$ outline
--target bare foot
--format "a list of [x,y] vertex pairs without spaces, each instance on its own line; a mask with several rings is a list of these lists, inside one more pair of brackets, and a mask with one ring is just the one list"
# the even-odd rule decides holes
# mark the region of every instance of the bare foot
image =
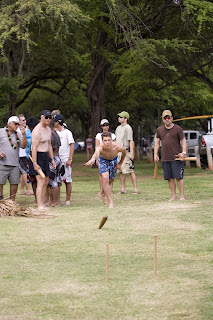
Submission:
[[103,194],[99,193],[98,195],[101,200],[102,200],[105,205],[107,202],[106,198]]
[[111,203],[109,203],[109,208],[114,208],[114,206],[113,202]]
[[48,210],[48,208],[43,206],[39,206],[41,207],[38,207],[38,211],[44,211]]
[[180,200],[187,200],[183,197],[180,197]]
[[34,195],[34,192],[32,190],[28,190],[26,194],[29,195]]
[[172,197],[172,198],[167,201],[172,201],[177,200],[177,197]]

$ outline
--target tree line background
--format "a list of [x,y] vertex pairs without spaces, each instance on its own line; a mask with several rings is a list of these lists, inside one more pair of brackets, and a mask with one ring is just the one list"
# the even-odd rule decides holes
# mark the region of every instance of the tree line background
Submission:
[[[213,114],[213,4],[211,0],[125,0],[121,1],[111,0],[1,0],[0,5],[0,122],[3,127],[8,116],[24,112],[25,117],[38,116],[42,109],[60,109],[76,139],[86,139],[89,133],[94,137],[100,130],[99,123],[102,118],[108,118],[113,130],[118,126],[117,113],[123,110],[128,111],[131,116],[129,123],[133,126],[136,146],[142,136],[153,134],[157,126],[161,124],[161,112],[165,109],[171,109],[175,118],[197,115]],[[206,129],[206,120],[201,119],[197,122],[189,121],[180,124],[186,129]]]

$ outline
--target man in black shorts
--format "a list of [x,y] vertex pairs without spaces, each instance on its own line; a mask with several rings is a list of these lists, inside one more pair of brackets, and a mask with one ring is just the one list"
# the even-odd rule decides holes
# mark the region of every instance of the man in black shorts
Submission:
[[[185,200],[184,193],[184,184],[183,180],[184,166],[184,161],[186,156],[186,152],[187,146],[186,139],[183,131],[181,127],[173,123],[173,118],[172,114],[170,110],[163,110],[162,117],[164,124],[157,129],[155,144],[154,149],[154,158],[155,162],[159,162],[159,158],[158,154],[161,141],[161,156],[162,164],[164,172],[164,179],[167,180],[172,194],[171,200],[177,200],[176,189],[176,184],[174,179],[176,179],[178,188],[180,192],[180,200]],[[181,160],[175,160],[175,158],[179,158]]]
[[[54,170],[56,167],[55,161],[53,155],[53,151],[51,143],[51,130],[49,127],[50,121],[52,118],[50,110],[43,110],[40,117],[40,123],[33,129],[32,134],[31,146],[33,163],[31,161],[29,168],[30,176],[36,176],[37,184],[36,193],[36,197],[39,211],[45,210],[44,203],[46,192],[47,187],[49,180],[50,171],[49,166],[49,157]],[[40,169],[44,172],[45,178],[43,178],[38,174]]]

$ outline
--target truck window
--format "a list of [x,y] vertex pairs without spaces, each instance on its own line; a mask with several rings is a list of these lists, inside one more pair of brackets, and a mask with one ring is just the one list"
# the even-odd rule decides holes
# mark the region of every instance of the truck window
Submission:
[[192,132],[191,134],[190,132],[190,139],[197,139],[197,133],[196,132]]
[[185,135],[186,141],[188,138],[188,133],[184,133]]

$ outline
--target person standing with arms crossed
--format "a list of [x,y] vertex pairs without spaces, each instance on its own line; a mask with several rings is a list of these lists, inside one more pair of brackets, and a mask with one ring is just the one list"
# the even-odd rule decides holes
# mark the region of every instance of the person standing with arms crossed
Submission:
[[129,119],[129,113],[125,111],[122,111],[122,112],[118,114],[118,120],[120,124],[117,128],[115,132],[116,138],[116,142],[117,142],[123,146],[127,151],[127,153],[120,170],[121,191],[118,192],[118,194],[124,194],[126,193],[125,184],[125,174],[130,174],[131,178],[134,188],[134,190],[132,194],[138,194],[137,181],[136,174],[135,176],[134,170],[132,167],[132,160],[134,160],[133,149],[133,131],[131,127],[127,122]]
[[[30,176],[36,176],[37,184],[36,193],[36,197],[39,211],[45,210],[44,203],[46,193],[47,185],[48,185],[50,172],[49,167],[49,157],[53,168],[57,168],[55,162],[53,155],[53,151],[51,143],[51,130],[49,126],[51,118],[52,118],[50,110],[43,110],[40,116],[40,123],[33,129],[32,134],[31,145],[33,164],[30,160],[30,165],[29,170]],[[45,175],[45,178],[42,178],[38,173],[39,169],[41,169]]]
[[[158,154],[161,141],[161,155],[162,165],[164,173],[164,179],[168,181],[169,187],[171,191],[172,195],[171,199],[168,201],[177,200],[176,189],[176,184],[174,179],[176,179],[177,184],[180,194],[180,200],[185,200],[184,191],[183,173],[184,173],[184,161],[186,157],[187,144],[185,136],[183,131],[181,127],[173,123],[173,118],[172,114],[170,110],[163,110],[162,117],[164,124],[157,129],[155,144],[154,149],[154,158],[155,162],[159,162],[159,158]],[[179,160],[175,160],[178,156]]]

